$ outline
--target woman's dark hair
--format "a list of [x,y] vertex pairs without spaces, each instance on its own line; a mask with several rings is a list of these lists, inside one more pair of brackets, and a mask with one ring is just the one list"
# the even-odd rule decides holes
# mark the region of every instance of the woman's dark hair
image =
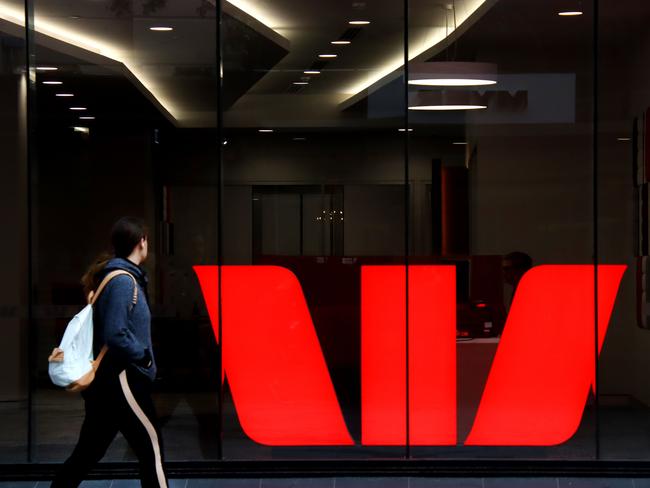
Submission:
[[105,267],[109,260],[115,256],[125,258],[129,256],[142,238],[147,236],[147,229],[142,220],[131,217],[122,217],[113,225],[111,233],[111,242],[114,254],[110,254],[105,252],[99,255],[88,268],[81,280],[86,297],[99,286],[99,282],[98,278],[101,272]]
[[84,295],[86,297],[99,286],[98,278],[100,273],[104,268],[108,262],[113,256],[108,253],[103,253],[98,256],[88,268],[80,280],[83,287]]
[[113,225],[111,233],[111,242],[115,256],[122,258],[127,258],[133,251],[142,238],[147,236],[147,229],[142,220],[134,217],[122,217]]

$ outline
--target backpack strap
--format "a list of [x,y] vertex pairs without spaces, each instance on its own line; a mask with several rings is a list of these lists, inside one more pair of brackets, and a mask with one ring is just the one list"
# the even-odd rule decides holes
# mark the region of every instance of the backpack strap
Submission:
[[[89,293],[88,300],[89,304],[94,305],[99,296],[109,282],[114,278],[120,275],[126,275],[130,276],[134,284],[134,288],[132,302],[134,306],[137,304],[138,290],[137,282],[134,276],[130,273],[124,270],[115,270],[106,275],[98,287],[96,291]],[[96,371],[105,355],[108,350],[108,346],[104,345],[101,349],[97,357],[92,364],[93,370]]]
[[133,280],[134,286],[133,296],[132,301],[133,305],[137,304],[138,292],[138,288],[136,280],[134,276],[130,273],[124,270],[115,270],[106,275],[98,287],[96,291],[90,293],[88,299],[89,304],[94,305],[99,296],[109,282],[114,278],[120,275],[128,275]]
[[93,367],[95,371],[97,370],[103,358],[108,350],[108,346],[104,345],[100,351],[97,357],[93,362]]

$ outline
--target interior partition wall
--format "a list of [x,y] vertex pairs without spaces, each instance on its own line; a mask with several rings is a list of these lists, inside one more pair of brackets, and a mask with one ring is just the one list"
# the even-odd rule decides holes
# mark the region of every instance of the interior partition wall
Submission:
[[[555,0],[407,0],[396,2],[106,0],[82,2],[0,2],[0,139],[2,146],[2,300],[0,306],[3,339],[0,459],[6,469],[28,463],[31,469],[62,463],[73,448],[83,417],[83,399],[53,386],[48,377],[48,353],[56,346],[68,321],[85,303],[79,279],[89,265],[110,249],[109,228],[119,216],[136,215],[147,222],[150,254],[146,263],[158,375],[153,388],[168,463],[180,470],[285,462],[317,469],[320,463],[354,462],[356,466],[405,461],[425,466],[550,462],[578,462],[643,461],[650,459],[647,354],[648,159],[646,155],[648,95],[646,65],[648,5],[633,0],[624,11],[607,2]],[[136,458],[119,435],[103,460],[127,466]]]

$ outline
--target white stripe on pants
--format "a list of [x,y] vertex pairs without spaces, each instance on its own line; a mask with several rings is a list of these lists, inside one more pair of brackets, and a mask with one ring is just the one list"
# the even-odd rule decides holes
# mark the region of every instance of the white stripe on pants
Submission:
[[119,376],[123,393],[130,407],[145,428],[151,441],[155,459],[156,470],[159,486],[162,488],[167,488],[166,479],[163,471],[159,440],[155,428],[151,423],[149,419],[138,404],[130,388],[128,383],[126,371],[122,371]]

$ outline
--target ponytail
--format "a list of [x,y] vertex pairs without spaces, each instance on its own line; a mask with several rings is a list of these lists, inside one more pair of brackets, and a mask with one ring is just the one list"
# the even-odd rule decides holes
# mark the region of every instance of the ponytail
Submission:
[[99,280],[98,280],[100,272],[104,269],[109,260],[114,257],[110,254],[105,252],[100,254],[87,269],[81,279],[81,283],[83,286],[84,296],[88,297],[91,292],[95,291],[99,284]]

